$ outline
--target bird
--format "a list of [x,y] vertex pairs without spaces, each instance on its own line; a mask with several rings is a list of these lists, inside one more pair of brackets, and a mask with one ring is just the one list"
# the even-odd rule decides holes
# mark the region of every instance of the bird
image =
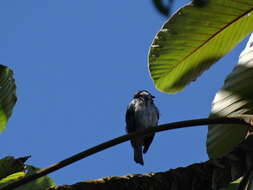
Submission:
[[[150,127],[154,127],[158,125],[159,115],[159,111],[155,104],[153,100],[156,97],[152,95],[146,90],[140,90],[133,94],[134,95],[130,103],[128,104],[125,117],[126,123],[126,130],[127,134],[143,130]],[[135,138],[131,140],[131,144],[133,148],[134,154],[134,161],[139,164],[144,165],[143,157],[142,153],[146,153],[148,150],[154,138],[155,134],[155,133],[144,136],[140,136]]]

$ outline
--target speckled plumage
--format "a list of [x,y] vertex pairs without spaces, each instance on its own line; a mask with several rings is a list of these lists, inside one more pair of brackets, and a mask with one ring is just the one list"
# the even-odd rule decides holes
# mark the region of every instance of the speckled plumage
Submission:
[[[126,129],[127,133],[129,133],[139,131],[149,127],[156,127],[159,119],[159,112],[153,101],[154,96],[151,95],[148,91],[144,90],[135,93],[133,98],[131,102],[129,104],[127,108],[126,115]],[[154,137],[154,134],[153,134],[142,137],[139,137],[135,139],[131,140],[131,144],[134,150],[134,158],[135,162],[140,164],[143,165],[144,163],[142,153],[146,153]]]

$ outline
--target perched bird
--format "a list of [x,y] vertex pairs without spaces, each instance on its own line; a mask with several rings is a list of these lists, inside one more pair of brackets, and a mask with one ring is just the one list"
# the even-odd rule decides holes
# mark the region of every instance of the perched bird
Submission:
[[[126,129],[127,133],[137,132],[149,127],[153,127],[157,126],[159,118],[159,111],[157,107],[155,105],[153,101],[154,96],[152,96],[149,92],[145,90],[140,90],[142,91],[137,91],[134,95],[132,100],[129,104],[127,108],[126,115],[125,120],[126,118]],[[134,150],[134,158],[135,162],[144,165],[143,157],[141,152],[145,153],[147,152],[150,145],[151,144],[155,134],[151,134],[146,136],[138,137],[136,138],[131,140],[131,144]]]

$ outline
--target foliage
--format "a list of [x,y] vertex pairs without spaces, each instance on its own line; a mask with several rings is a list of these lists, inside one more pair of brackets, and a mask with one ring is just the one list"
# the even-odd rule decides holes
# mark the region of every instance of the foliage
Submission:
[[195,80],[199,75],[227,53],[229,51],[248,34],[253,30],[253,16],[252,12],[253,8],[253,2],[250,0],[235,1],[231,0],[209,0],[205,5],[200,8],[199,6],[192,4],[187,5],[176,12],[163,26],[156,36],[150,49],[149,56],[149,71],[155,85],[158,90],[169,93],[174,93],[182,90],[186,85]]
[[[154,6],[159,13],[166,17],[169,16],[174,2],[174,0],[167,0],[168,4],[167,6],[164,4],[162,0],[152,0]],[[209,0],[193,0],[193,4],[197,6],[198,7],[202,7],[206,5],[208,1]]]
[[243,178],[240,178],[236,180],[229,184],[226,188],[222,188],[221,190],[237,190],[240,183],[242,179]]
[[3,65],[0,65],[0,132],[3,131],[10,116],[11,116],[13,108],[17,100],[16,93],[16,88],[15,81],[13,77],[13,71],[9,68]]
[[154,6],[162,15],[167,16],[169,15],[170,11],[172,5],[174,0],[168,0],[168,6],[165,6],[163,2],[161,1],[163,0],[153,0],[153,4]]
[[0,160],[0,179],[4,178],[14,173],[19,172],[24,170],[24,163],[28,157],[21,158],[15,159],[14,157],[8,156],[1,159]]
[[[253,35],[252,34],[244,51],[240,55],[238,63],[230,74],[227,76],[223,86],[216,94],[214,99],[212,103],[212,107],[210,117],[226,117],[243,114],[253,114],[253,108],[252,110],[253,100],[253,91],[252,87],[253,75],[253,48],[251,44],[253,43]],[[207,146],[207,151],[210,158],[215,158],[223,156],[230,152],[246,137],[248,130],[247,126],[243,125],[230,124],[225,126],[220,124],[215,125],[208,125]]]
[[[174,93],[182,90],[188,84],[196,79],[203,71],[207,69],[230,50],[251,31],[253,31],[253,4],[251,0],[196,0],[181,9],[164,24],[161,30],[155,38],[150,49],[149,56],[149,72],[157,88],[163,92]],[[253,94],[247,81],[252,81],[251,73],[238,66],[238,70],[235,69],[232,74],[227,77],[223,90],[233,89],[233,92],[219,101],[218,106],[220,110],[212,110],[210,117],[225,116],[232,115],[239,112],[239,114],[245,113],[252,114],[253,112],[249,111],[253,104],[250,98]],[[208,152],[211,157],[218,157],[227,153],[244,138],[247,129],[242,127],[225,128],[221,129],[218,125],[210,125],[207,144]],[[0,65],[0,131],[3,131],[8,120],[12,113],[13,108],[17,100],[16,95],[16,87],[12,70],[5,66]],[[40,169],[24,164],[25,160],[11,157],[6,157],[0,160],[0,189],[13,182],[36,173]],[[14,190],[42,190],[55,185],[53,181],[47,176],[43,176],[17,188]],[[168,7],[164,6],[161,0],[152,0],[155,6],[163,15],[168,15],[174,0],[169,0]],[[239,182],[237,181],[227,188],[234,189]],[[92,147],[86,155],[90,155],[96,151]],[[242,71],[244,78],[236,75]],[[71,163],[82,158],[72,159]],[[67,165],[66,162],[62,162],[62,167]],[[241,86],[237,84],[238,82],[246,84]],[[230,138],[233,135],[239,139]],[[241,91],[242,86],[247,90]],[[98,146],[104,147],[106,145],[102,144]],[[210,168],[207,162],[207,170]],[[230,180],[231,173],[227,179]],[[228,110],[225,114],[223,110]],[[216,167],[216,163],[211,166]],[[218,91],[218,97],[221,97]],[[83,156],[84,152],[79,154]],[[214,176],[207,176],[211,178]]]
[[[12,157],[6,157],[0,160],[0,169],[1,173],[0,182],[0,188],[6,186],[6,185],[24,177],[32,174],[39,170],[39,168],[36,168],[32,166],[26,165],[22,162],[22,159],[16,159]],[[49,177],[45,176],[42,177],[37,179],[20,187],[14,189],[17,190],[28,190],[26,189],[33,190],[43,190],[47,188],[48,187],[55,185],[55,184]]]

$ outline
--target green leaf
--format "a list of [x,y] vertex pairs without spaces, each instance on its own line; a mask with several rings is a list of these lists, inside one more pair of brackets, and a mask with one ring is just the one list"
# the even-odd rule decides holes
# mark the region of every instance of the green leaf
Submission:
[[253,0],[208,0],[204,7],[195,6],[192,4],[187,5],[176,12],[163,26],[154,39],[149,52],[149,71],[155,85],[158,90],[169,93],[174,93],[182,90],[187,84],[196,79],[199,75],[227,53],[248,34],[253,30]]
[[[223,86],[216,94],[214,99],[212,103],[212,107],[210,117],[222,117],[237,116],[241,114],[253,114],[253,90],[252,86],[253,76],[253,33],[248,42],[244,51],[240,55],[238,63],[230,74],[227,76]],[[240,142],[244,140],[247,134],[248,130],[248,126],[235,124],[230,124],[224,125],[219,124],[215,125],[208,125],[207,143],[207,152],[210,158],[217,158],[227,154],[233,150]]]
[[0,179],[4,178],[14,173],[24,171],[25,166],[24,163],[29,157],[23,157],[15,159],[14,157],[8,156],[1,159],[0,160]]
[[[54,186],[55,184],[53,180],[51,180],[48,176],[44,176],[42,177],[37,179],[31,182],[17,188],[14,190],[28,190],[26,189],[33,190],[43,190],[51,186]],[[27,166],[27,169],[28,171],[26,175],[29,175],[34,173],[40,169],[33,166]]]
[[17,172],[15,173],[14,173],[0,180],[0,187],[4,187],[3,186],[12,182],[25,176],[25,172]]
[[[48,176],[44,176],[42,177],[37,179],[33,181],[19,187],[14,189],[15,190],[44,190],[49,187],[52,186],[56,185],[55,184]],[[0,188],[5,186],[10,183],[11,183],[16,180],[28,175],[32,174],[39,170],[40,169],[32,166],[27,166],[26,168],[27,172],[18,172],[8,176],[7,177],[0,180]]]
[[15,81],[13,77],[13,71],[7,67],[3,65],[0,65],[0,132],[3,131],[10,116],[11,116],[13,108],[17,100],[16,93],[16,88]]
[[243,178],[240,178],[236,180],[229,184],[226,188],[222,188],[221,190],[237,190],[240,183],[242,179]]

